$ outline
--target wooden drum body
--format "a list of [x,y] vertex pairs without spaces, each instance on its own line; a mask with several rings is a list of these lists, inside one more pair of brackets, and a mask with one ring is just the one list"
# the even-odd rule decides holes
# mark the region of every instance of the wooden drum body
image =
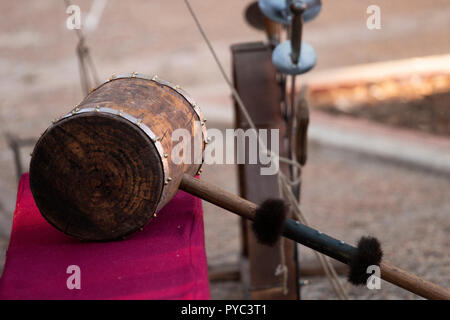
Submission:
[[156,77],[150,78],[135,73],[112,78],[94,90],[71,112],[54,122],[43,134],[35,146],[30,164],[30,184],[33,195],[40,212],[48,222],[64,233],[85,240],[110,240],[119,239],[140,229],[150,221],[156,214],[176,193],[184,173],[195,175],[201,167],[203,152],[196,154],[190,163],[172,161],[171,152],[177,141],[172,141],[172,133],[177,129],[186,129],[190,134],[190,146],[201,146],[202,152],[207,141],[204,120],[197,105],[178,87]]

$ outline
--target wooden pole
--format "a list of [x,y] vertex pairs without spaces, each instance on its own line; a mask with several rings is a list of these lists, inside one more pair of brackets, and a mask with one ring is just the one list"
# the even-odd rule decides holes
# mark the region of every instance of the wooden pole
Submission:
[[[258,206],[251,202],[215,186],[185,174],[181,180],[180,189],[181,189],[191,194],[250,220],[254,220],[256,210]],[[416,294],[427,299],[440,300],[450,300],[450,291],[433,283],[427,281],[409,272],[389,264],[381,262],[380,266],[382,279]],[[330,255],[330,248],[323,248],[322,246],[314,244],[311,236],[303,243],[298,239],[302,237],[288,237],[293,240],[312,248],[347,264],[349,263],[348,256],[349,252],[356,252],[357,248],[351,247],[343,254],[337,253]],[[310,229],[306,231],[311,234],[312,229],[296,222],[299,227]],[[290,225],[291,233],[293,222],[289,218],[285,225]],[[321,233],[321,238],[325,236],[339,243],[339,241]]]
[[189,193],[202,199],[241,216],[247,219],[254,220],[256,210],[258,206],[251,202],[224,190],[208,183],[186,174],[185,173],[181,181],[180,188],[181,189]]
[[450,300],[450,291],[431,282],[425,280],[407,271],[401,269],[388,263],[383,262],[380,264],[381,274],[381,278],[389,282],[406,290],[414,293],[427,299],[434,300]]

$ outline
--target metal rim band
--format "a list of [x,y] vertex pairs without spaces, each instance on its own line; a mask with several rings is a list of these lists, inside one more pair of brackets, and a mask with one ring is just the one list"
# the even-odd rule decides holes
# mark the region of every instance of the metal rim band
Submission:
[[[201,122],[204,123],[204,117],[199,107],[196,103],[190,96],[187,92],[178,85],[174,85],[174,84],[168,81],[161,79],[156,75],[152,77],[134,72],[130,74],[124,74],[113,76],[91,91],[91,93],[99,88],[105,84],[115,80],[121,79],[134,78],[142,79],[152,81],[157,83],[168,87],[175,91],[179,94],[189,103]],[[206,126],[202,125],[203,142],[208,143],[207,137]]]
[[[168,161],[163,147],[158,138],[150,128],[142,122],[142,120],[123,112],[123,111],[97,105],[96,107],[80,108],[77,106],[70,112],[52,122],[55,123],[63,119],[79,114],[89,112],[99,112],[119,116],[127,120],[134,125],[138,126],[150,139],[157,149],[163,168],[164,180],[163,189],[161,195],[161,199],[164,199],[165,187],[171,180]],[[161,79],[156,76],[151,77],[134,72],[129,74],[122,74],[117,76],[113,76],[95,88],[93,88],[87,96],[82,100],[85,101],[90,94],[109,82],[120,79],[137,78],[155,82],[162,85],[166,86],[175,91],[185,99],[190,105],[196,114],[201,124],[202,138],[205,146],[209,141],[207,137],[206,122],[200,109],[193,99],[179,86]],[[202,156],[201,163],[197,170],[197,174],[200,174],[204,161],[204,152],[202,152]],[[162,202],[160,200],[160,205],[158,205],[156,212],[160,210]]]
[[[152,77],[143,74],[139,74],[133,71],[132,73],[116,75],[111,76],[111,78],[105,81],[97,87],[92,89],[90,93],[82,100],[84,100],[93,92],[105,84],[115,80],[122,79],[135,78],[147,80],[152,81],[157,83],[168,87],[175,91],[179,94],[189,103],[196,114],[197,115],[201,125],[202,135],[202,139],[205,145],[209,143],[207,135],[206,122],[202,113],[199,107],[186,91],[183,90],[179,85],[175,85],[168,81],[161,79],[156,75]],[[200,174],[204,161],[204,154],[202,151],[202,160],[199,166],[197,174]]]

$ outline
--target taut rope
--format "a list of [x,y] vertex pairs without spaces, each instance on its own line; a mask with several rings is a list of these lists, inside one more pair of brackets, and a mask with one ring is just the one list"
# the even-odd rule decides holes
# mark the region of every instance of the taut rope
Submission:
[[[298,162],[272,153],[258,135],[256,134],[257,130],[255,125],[249,114],[247,109],[240,96],[227,75],[222,64],[219,59],[195,12],[190,4],[189,0],[184,0],[187,7],[199,31],[208,47],[210,52],[214,59],[237,104],[253,131],[257,137],[259,145],[267,155],[274,159],[278,158],[279,161],[298,168],[297,172],[298,174],[297,178],[292,181],[287,178],[279,169],[277,173],[278,179],[281,184],[283,192],[287,197],[287,201],[291,204],[297,219],[307,226],[306,220],[300,208],[300,206],[289,186],[298,185],[300,181],[301,166]],[[336,272],[332,264],[326,257],[319,253],[314,251],[328,278],[335,292],[339,299],[348,299],[348,296],[339,280]],[[283,291],[287,294],[287,269],[285,265],[285,259],[282,253],[281,258],[280,265],[278,269],[280,274],[283,273]],[[283,245],[283,241],[280,241],[280,245]]]

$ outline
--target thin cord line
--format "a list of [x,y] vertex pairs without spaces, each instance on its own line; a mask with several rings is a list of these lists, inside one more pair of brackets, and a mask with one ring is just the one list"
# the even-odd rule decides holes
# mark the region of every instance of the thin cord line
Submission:
[[[256,136],[256,127],[249,114],[244,104],[225,71],[215,51],[193,9],[190,4],[189,0],[184,0],[187,7],[199,31],[207,45],[220,71],[240,109],[250,126],[254,131]],[[288,186],[293,185],[300,182],[300,176],[294,181],[289,181],[285,175],[278,169],[278,175],[287,195],[288,200],[294,208],[294,210],[297,214],[296,216],[301,219],[306,226],[306,220],[303,215],[292,191]],[[325,263],[317,256],[322,265],[324,270],[331,282],[334,290],[340,299],[349,299],[338,279],[335,271],[329,260],[324,259]],[[297,162],[274,154],[268,150],[266,146],[257,134],[258,141],[260,145],[269,156],[278,158],[282,162],[297,166],[301,169],[301,165]],[[331,268],[334,272],[330,273]],[[320,255],[317,251],[316,255]]]
[[[92,58],[88,47],[85,40],[86,38],[80,27],[80,29],[74,28],[77,38],[78,36],[77,55],[79,64],[80,78],[81,86],[86,95],[90,92],[91,87],[97,86],[100,83],[96,67]],[[63,0],[67,8],[73,3],[69,0]]]
[[[313,251],[323,268],[336,294],[340,299],[344,300],[348,300],[349,298],[345,290],[339,280],[336,272],[330,260],[322,254],[316,251]],[[304,225],[309,226],[309,224],[304,214],[303,213],[297,200],[294,196],[287,184],[280,181],[284,192],[293,206],[294,213],[298,220]],[[287,178],[282,172],[279,176],[279,180],[286,180]]]

